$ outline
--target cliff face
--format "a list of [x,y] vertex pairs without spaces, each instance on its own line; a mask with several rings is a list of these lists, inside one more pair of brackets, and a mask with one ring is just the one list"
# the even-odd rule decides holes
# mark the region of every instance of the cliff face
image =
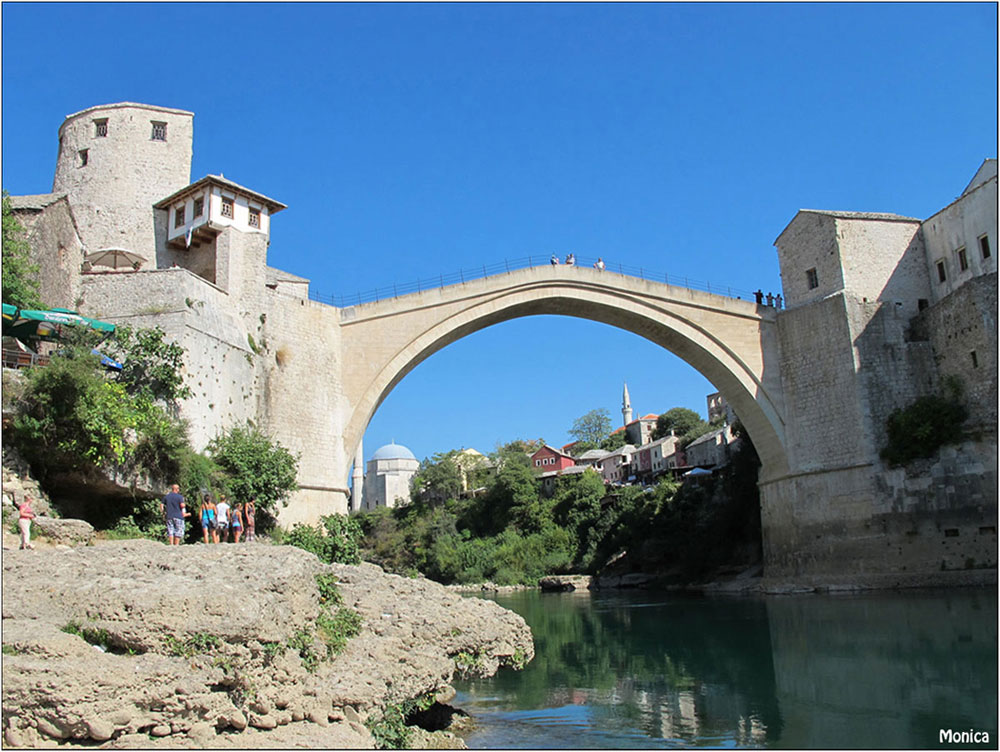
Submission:
[[[149,541],[125,541],[78,548],[3,552],[3,716],[6,746],[47,746],[61,740],[118,747],[371,747],[375,743],[363,721],[380,717],[383,707],[443,690],[458,670],[488,675],[504,664],[520,665],[534,657],[530,630],[521,618],[489,601],[462,598],[434,583],[389,575],[373,565],[328,566],[301,549],[260,544],[170,547]],[[328,656],[322,618],[341,607],[323,599],[322,574],[336,576],[343,604],[361,616],[361,629],[339,654]]]

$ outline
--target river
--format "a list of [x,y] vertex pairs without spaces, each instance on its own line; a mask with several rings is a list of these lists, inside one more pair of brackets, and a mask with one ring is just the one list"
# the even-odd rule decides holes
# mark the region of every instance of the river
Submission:
[[491,679],[459,682],[455,704],[474,717],[477,727],[464,739],[470,748],[669,748],[685,746],[796,748],[899,748],[976,747],[942,740],[942,732],[988,734],[987,747],[997,748],[997,594],[994,588],[831,595],[755,597],[702,597],[629,591],[554,594],[525,591],[493,596],[498,603],[522,615],[533,630],[537,657],[521,672],[504,669]]

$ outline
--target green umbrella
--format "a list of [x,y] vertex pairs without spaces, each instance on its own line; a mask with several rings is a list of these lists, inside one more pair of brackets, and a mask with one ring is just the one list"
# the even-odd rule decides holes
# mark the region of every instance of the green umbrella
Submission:
[[23,340],[33,338],[47,340],[57,340],[66,326],[83,326],[108,334],[113,333],[116,325],[86,317],[67,309],[55,308],[47,311],[18,309],[5,303],[3,309],[3,335],[10,336]]

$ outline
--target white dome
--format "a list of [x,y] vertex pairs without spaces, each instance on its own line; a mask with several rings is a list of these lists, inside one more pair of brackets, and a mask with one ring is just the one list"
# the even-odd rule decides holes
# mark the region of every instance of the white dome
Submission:
[[381,460],[404,459],[417,461],[412,452],[404,446],[393,443],[391,443],[378,449],[372,457],[372,460]]

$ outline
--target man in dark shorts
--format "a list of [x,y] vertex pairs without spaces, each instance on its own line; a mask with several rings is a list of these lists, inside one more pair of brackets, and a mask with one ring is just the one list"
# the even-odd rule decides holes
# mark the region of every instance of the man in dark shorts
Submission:
[[184,497],[179,492],[179,485],[174,483],[171,487],[171,492],[165,495],[161,503],[161,513],[165,514],[168,541],[170,545],[179,545],[184,535],[184,518],[191,515],[186,510]]

